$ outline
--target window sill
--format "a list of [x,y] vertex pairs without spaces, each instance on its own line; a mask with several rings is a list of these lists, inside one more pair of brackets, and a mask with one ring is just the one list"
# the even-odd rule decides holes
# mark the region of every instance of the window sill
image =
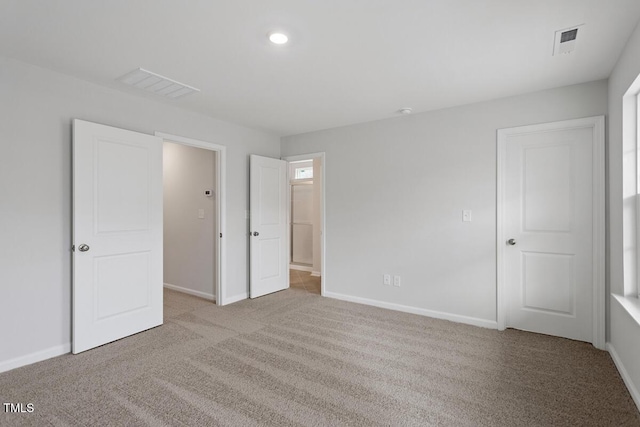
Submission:
[[635,321],[640,326],[640,299],[635,297],[629,296],[624,296],[616,294],[612,294],[612,296],[627,312]]

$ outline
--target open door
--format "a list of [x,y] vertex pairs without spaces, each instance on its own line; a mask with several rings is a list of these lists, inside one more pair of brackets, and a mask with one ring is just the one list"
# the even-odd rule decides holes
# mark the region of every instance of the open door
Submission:
[[162,160],[162,139],[157,137],[78,120],[73,121],[73,341],[72,350],[75,354],[162,324],[163,314],[162,273],[163,239]]
[[250,297],[254,298],[285,289],[289,287],[287,225],[287,163],[281,160],[254,155],[250,156],[250,207],[251,211],[250,230]]

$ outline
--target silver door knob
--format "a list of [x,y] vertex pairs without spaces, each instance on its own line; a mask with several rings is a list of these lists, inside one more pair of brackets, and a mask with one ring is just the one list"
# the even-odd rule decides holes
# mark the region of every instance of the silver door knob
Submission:
[[259,236],[259,232],[253,232],[253,236]]
[[508,244],[514,246],[512,245],[516,245],[516,240],[512,238],[507,241]]
[[89,251],[90,247],[86,244],[81,244],[78,248],[80,252],[85,252]]

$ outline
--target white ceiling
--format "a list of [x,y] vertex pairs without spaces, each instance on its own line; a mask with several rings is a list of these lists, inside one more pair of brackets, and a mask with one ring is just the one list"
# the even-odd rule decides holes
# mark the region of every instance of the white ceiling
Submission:
[[[419,112],[600,79],[608,77],[624,45],[640,17],[639,0],[170,0],[0,0],[0,54],[141,96],[152,98],[228,121],[284,135],[289,135],[396,116],[398,108],[409,106]],[[139,66],[203,90],[179,100],[166,100],[123,85],[114,79]],[[582,23],[575,52],[568,56],[552,57],[554,31]],[[266,34],[277,28],[290,35],[290,43],[281,47],[269,43]]]

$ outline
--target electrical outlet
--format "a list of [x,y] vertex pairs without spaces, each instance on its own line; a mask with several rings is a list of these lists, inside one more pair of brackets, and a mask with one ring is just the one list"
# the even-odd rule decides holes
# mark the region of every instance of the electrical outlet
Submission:
[[401,276],[397,275],[393,277],[393,286],[398,287],[402,286],[401,285]]
[[388,274],[384,274],[383,277],[383,284],[386,285],[391,285],[391,276]]

